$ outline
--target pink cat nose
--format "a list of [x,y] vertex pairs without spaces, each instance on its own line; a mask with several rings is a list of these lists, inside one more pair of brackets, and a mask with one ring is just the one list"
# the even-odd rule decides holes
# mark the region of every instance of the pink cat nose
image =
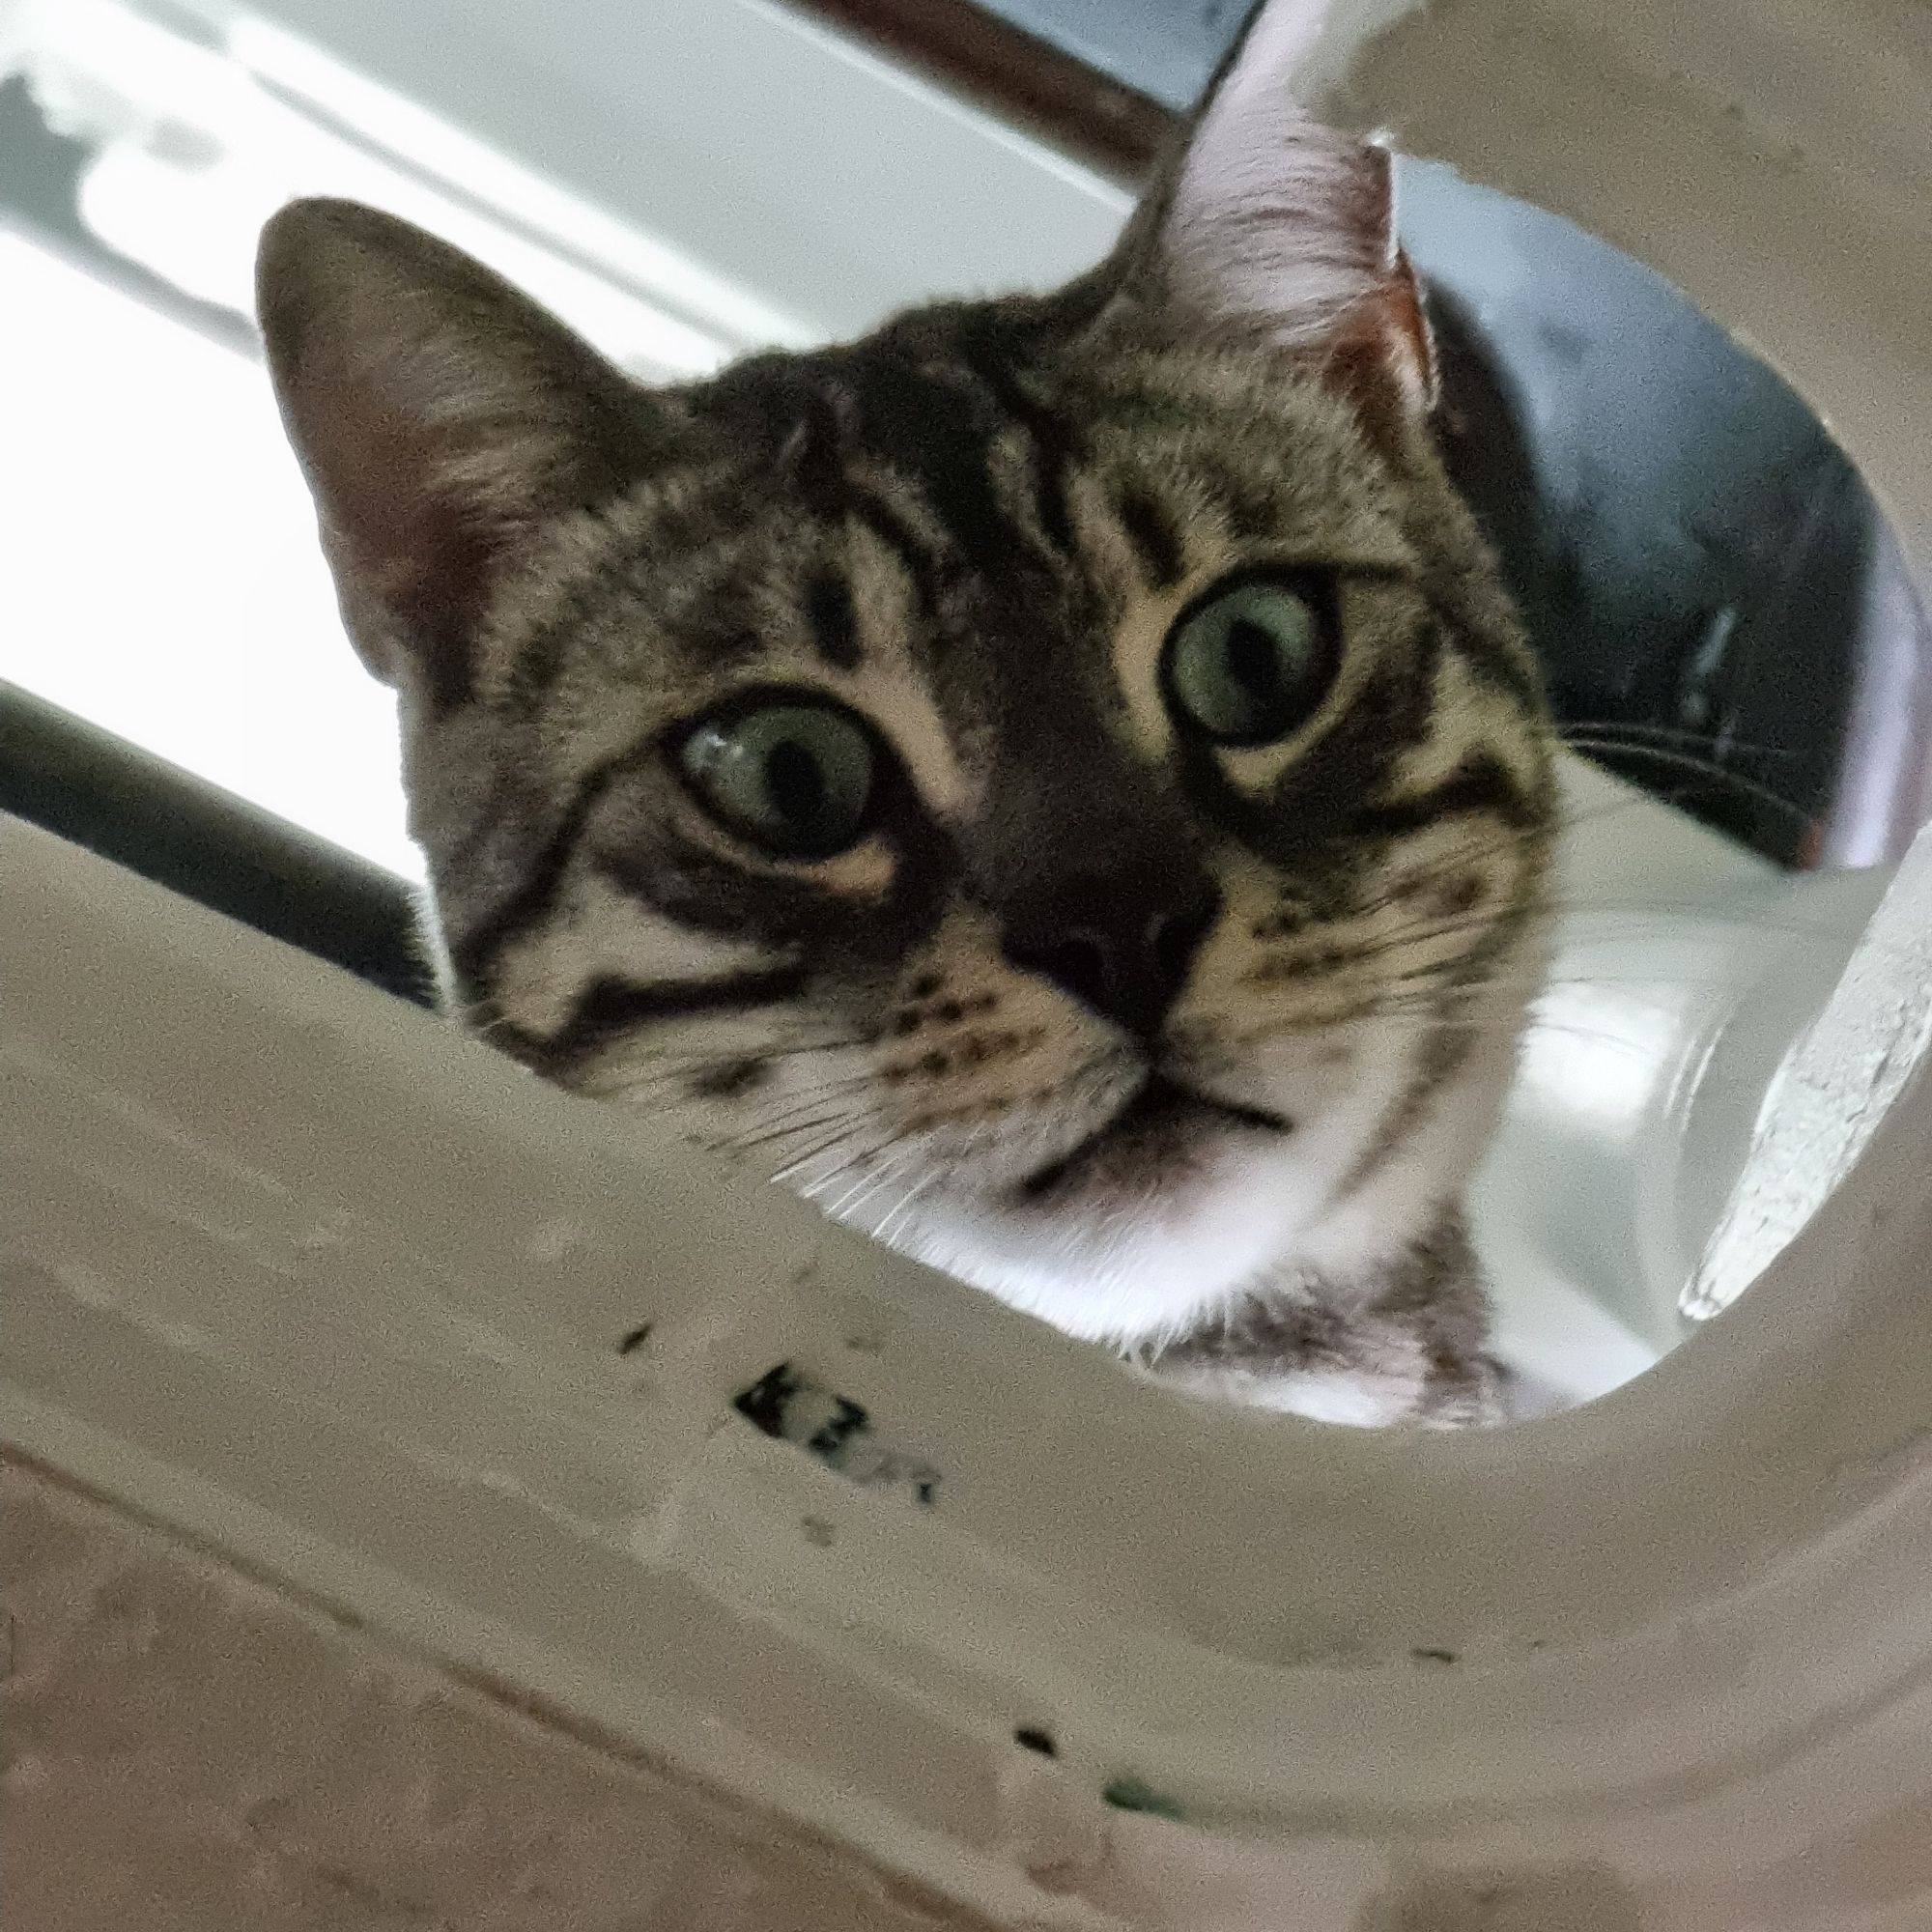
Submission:
[[1002,950],[1010,963],[1041,976],[1141,1040],[1152,1041],[1185,984],[1200,946],[1218,915],[1222,897],[1212,882],[1188,867],[1155,874],[1089,873],[1044,882],[1008,913]]

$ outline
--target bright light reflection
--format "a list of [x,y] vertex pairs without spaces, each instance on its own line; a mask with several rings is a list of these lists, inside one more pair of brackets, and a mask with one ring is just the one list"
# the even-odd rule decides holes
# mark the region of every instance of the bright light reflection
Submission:
[[37,102],[53,127],[98,151],[81,183],[80,211],[90,229],[112,248],[196,296],[245,313],[252,305],[252,262],[259,227],[284,202],[305,192],[346,195],[405,215],[470,251],[551,306],[621,363],[654,380],[706,374],[736,350],[806,338],[802,325],[669,246],[589,206],[396,95],[280,32],[240,16],[227,24],[228,52],[192,44],[113,0],[64,0],[60,8],[33,10],[24,30],[25,69]]
[[1566,1114],[1589,1117],[1603,1127],[1624,1134],[1654,1105],[1661,1087],[1682,1055],[1687,1021],[1679,992],[1660,971],[1655,984],[1630,987],[1595,981],[1567,959],[1536,1002],[1520,1059],[1520,1087],[1527,1096],[1559,1101]]
[[[336,623],[334,593],[313,537],[313,514],[259,366],[0,231],[0,288],[6,289],[0,510],[8,535],[10,621],[0,635],[0,675],[305,828],[406,876],[420,877],[420,858],[405,836],[391,698],[363,672]],[[198,298],[245,312],[261,222],[293,193],[326,191],[368,200],[440,232],[537,295],[626,366],[656,380],[703,374],[738,349],[805,335],[799,323],[273,29],[236,19],[227,55],[189,43],[111,0],[71,0],[26,20],[27,71],[52,125],[99,149],[80,185],[81,216],[107,245]],[[337,130],[354,129],[465,188],[456,199],[274,95],[277,88],[322,104]],[[478,210],[477,195],[522,219],[524,229]]]
[[391,699],[362,669],[334,619],[333,590],[315,542],[312,504],[285,442],[262,367],[67,267],[14,236],[0,233],[0,287],[7,291],[0,407],[7,446],[0,471],[0,528],[6,529],[8,620],[0,630],[0,675],[400,874],[420,876],[420,860],[405,834]]
[[[334,120],[392,154],[408,156],[417,164],[577,253],[658,309],[681,314],[703,331],[692,339],[711,347],[663,355],[667,368],[703,370],[716,357],[719,339],[743,347],[808,346],[818,332],[795,315],[708,270],[702,264],[555,185],[487,144],[468,136],[411,99],[357,73],[319,49],[262,20],[243,15],[229,23],[227,50],[238,67],[299,99],[318,104]],[[669,313],[657,319],[668,327]]]

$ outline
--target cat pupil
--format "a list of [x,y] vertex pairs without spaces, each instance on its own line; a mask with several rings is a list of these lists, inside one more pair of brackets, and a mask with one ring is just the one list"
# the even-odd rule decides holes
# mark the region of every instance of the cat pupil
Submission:
[[767,794],[778,816],[805,830],[816,828],[824,814],[827,799],[826,777],[815,755],[794,740],[781,740],[771,749],[765,762],[764,777]]
[[1281,675],[1280,652],[1275,635],[1252,618],[1238,617],[1229,626],[1225,641],[1227,668],[1234,681],[1246,693],[1256,713],[1264,714],[1271,710],[1280,696]]

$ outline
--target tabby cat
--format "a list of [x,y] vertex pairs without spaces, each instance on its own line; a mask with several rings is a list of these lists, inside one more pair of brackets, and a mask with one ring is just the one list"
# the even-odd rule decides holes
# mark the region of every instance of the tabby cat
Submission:
[[753,357],[701,384],[641,387],[474,262],[395,219],[345,202],[298,202],[269,224],[258,264],[261,319],[283,415],[313,490],[348,628],[370,668],[400,691],[407,780],[446,998],[463,1022],[554,1082],[650,1112],[742,1156],[889,1243],[1195,1388],[1342,1421],[1460,1423],[1492,1412],[1483,1292],[1460,1200],[1492,1127],[1541,958],[1554,745],[1533,667],[1491,558],[1434,448],[1430,336],[1391,224],[1387,156],[1301,119],[1284,87],[1296,27],[1274,9],[1251,31],[1109,260],[1055,294],[924,306],[846,346]]

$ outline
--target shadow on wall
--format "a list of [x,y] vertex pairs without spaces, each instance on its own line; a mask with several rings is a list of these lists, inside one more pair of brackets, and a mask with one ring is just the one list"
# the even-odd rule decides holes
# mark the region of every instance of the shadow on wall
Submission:
[[1545,665],[1566,735],[1622,775],[1780,862],[1807,867],[1872,865],[1899,854],[1932,808],[1932,631],[1895,537],[1855,467],[1801,395],[1653,270],[1562,218],[1463,180],[1446,166],[1404,159],[1400,172],[1403,239],[1427,284],[1443,364],[1445,456],[1499,551]]

